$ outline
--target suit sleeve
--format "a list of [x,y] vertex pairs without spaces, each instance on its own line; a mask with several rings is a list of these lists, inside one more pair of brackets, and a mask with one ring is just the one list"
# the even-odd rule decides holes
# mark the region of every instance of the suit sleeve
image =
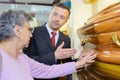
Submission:
[[41,62],[45,64],[52,65],[57,63],[57,61],[56,61],[54,53],[50,53],[48,54],[47,54],[41,57],[40,62]]

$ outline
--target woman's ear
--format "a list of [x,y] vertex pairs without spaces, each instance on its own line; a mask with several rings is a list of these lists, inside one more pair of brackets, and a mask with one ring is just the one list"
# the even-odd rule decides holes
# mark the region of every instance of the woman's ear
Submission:
[[22,28],[17,25],[15,25],[14,30],[15,35],[18,37],[20,37],[20,35],[21,29],[19,28]]

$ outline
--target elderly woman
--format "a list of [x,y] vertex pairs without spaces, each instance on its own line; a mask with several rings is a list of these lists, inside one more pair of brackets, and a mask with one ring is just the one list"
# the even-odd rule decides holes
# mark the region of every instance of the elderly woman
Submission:
[[[94,59],[96,56],[93,51],[89,52],[89,54],[81,58],[76,62],[71,62],[59,65],[56,65],[50,66],[40,63],[39,63],[32,59],[27,56],[21,52],[21,49],[28,46],[30,38],[32,35],[33,30],[30,26],[29,21],[31,21],[31,17],[26,13],[22,11],[9,11],[2,13],[0,17],[0,54],[2,57],[2,69],[0,77],[0,80],[33,80],[33,77],[38,78],[45,78],[43,79],[53,78],[66,75],[71,74],[76,72],[76,69],[84,67],[87,64],[94,62]],[[76,51],[76,50],[71,48],[69,49],[62,49],[62,46],[65,44],[63,43],[57,48],[56,52],[73,53],[77,52]],[[42,45],[41,46],[42,48]]]

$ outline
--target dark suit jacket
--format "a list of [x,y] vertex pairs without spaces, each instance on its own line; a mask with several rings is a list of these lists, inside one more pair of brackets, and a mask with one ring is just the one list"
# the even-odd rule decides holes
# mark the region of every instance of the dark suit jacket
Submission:
[[[62,33],[63,32],[59,32],[59,38],[55,48],[52,47],[52,45],[50,37],[48,32],[45,26],[45,25],[40,26],[42,27],[35,27],[35,29],[33,33],[33,37],[32,37],[28,48],[23,49],[23,52],[29,56],[30,57],[36,60],[36,61],[50,65],[57,64],[59,64],[61,60],[56,60],[55,57],[54,52],[59,45],[60,45],[64,40],[65,44],[63,48],[70,48],[70,38]],[[67,59],[62,60],[63,63],[73,60],[71,58],[67,58]]]

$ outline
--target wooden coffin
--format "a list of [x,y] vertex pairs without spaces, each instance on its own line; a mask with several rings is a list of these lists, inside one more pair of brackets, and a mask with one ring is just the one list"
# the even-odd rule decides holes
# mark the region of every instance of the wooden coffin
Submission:
[[120,51],[98,51],[97,54],[98,52],[97,59],[97,60],[105,63],[115,64],[119,64],[120,66]]
[[101,62],[100,61],[96,61],[95,63],[89,66],[83,70],[82,71],[78,71],[78,76],[79,80],[120,80],[120,65],[107,63]]
[[119,26],[120,22],[120,9],[119,11],[120,7],[120,2],[118,3],[117,3],[103,10],[102,11],[91,18],[89,18],[87,22],[86,21],[85,26],[82,26],[84,27],[80,29],[81,33],[85,34],[89,34],[102,33],[115,31],[120,30],[120,24]]
[[85,24],[85,26],[84,26],[78,30],[78,35],[80,32],[80,34],[82,33],[83,35],[88,37],[88,39],[84,39],[81,41],[82,45],[83,45],[88,42],[92,43],[97,46],[95,49],[100,50],[111,50],[109,51],[113,50],[111,51],[115,50],[119,51],[120,49],[120,2],[119,2],[117,3],[116,3],[108,7],[100,12],[94,16],[88,19],[88,20]]
[[[78,76],[79,76],[81,80],[120,80],[120,2],[114,4],[109,6],[97,14],[92,17],[88,19],[84,26],[78,30],[78,34],[80,34],[84,35],[84,37],[85,38],[81,39],[82,37],[78,36],[80,37],[81,45],[83,46],[83,50],[90,50],[85,48],[91,48],[91,46],[86,44],[88,42],[95,45],[95,47],[93,48],[97,53],[98,54],[96,60],[97,61],[86,68],[81,72],[78,72]],[[86,47],[87,46],[89,47]]]
[[120,46],[118,42],[119,40],[120,42],[120,31],[114,31],[116,32],[103,33],[95,35],[89,35],[89,42],[90,42],[97,46],[96,49],[99,50],[119,50],[120,52]]

